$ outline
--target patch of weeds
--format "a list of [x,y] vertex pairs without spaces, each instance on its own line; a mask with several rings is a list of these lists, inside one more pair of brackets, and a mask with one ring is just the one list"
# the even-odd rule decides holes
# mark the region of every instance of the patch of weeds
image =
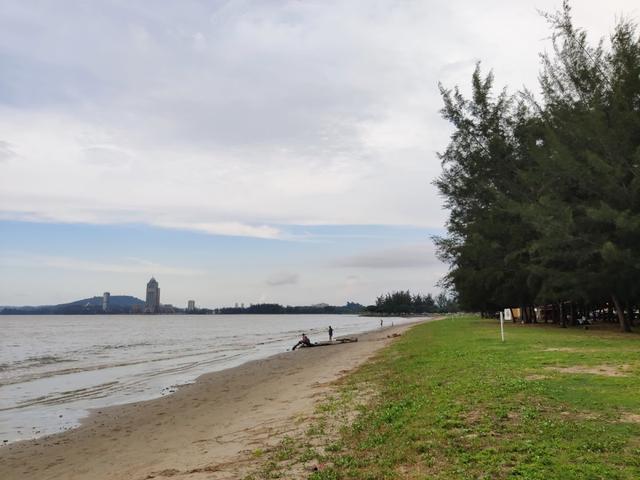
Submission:
[[296,448],[294,440],[290,436],[285,436],[279,444],[275,450],[274,458],[276,462],[280,462],[292,459],[296,452]]
[[272,460],[270,460],[263,465],[261,471],[261,478],[266,479],[275,479],[280,478],[282,474],[276,462]]
[[313,437],[321,436],[325,434],[326,422],[326,420],[322,419],[320,419],[309,427],[306,432],[307,435]]
[[336,458],[335,458],[333,463],[336,467],[340,467],[346,469],[355,469],[360,467],[362,463],[355,457],[351,455],[342,455]]
[[339,442],[335,442],[331,443],[324,448],[328,452],[338,452],[342,450],[343,446],[342,442],[338,441]]
[[339,480],[343,478],[337,471],[332,468],[328,468],[314,472],[310,475],[309,480]]
[[255,458],[259,458],[263,456],[265,452],[264,451],[262,448],[258,448],[252,451],[252,456]]
[[299,456],[297,460],[302,463],[306,463],[312,460],[321,458],[321,456],[315,449],[310,447],[306,447]]
[[331,396],[316,407],[316,413],[330,413],[335,412],[338,408],[338,401],[335,396]]

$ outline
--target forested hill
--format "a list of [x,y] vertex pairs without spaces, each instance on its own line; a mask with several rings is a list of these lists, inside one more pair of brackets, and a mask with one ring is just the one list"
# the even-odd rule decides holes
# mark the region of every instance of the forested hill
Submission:
[[[27,314],[31,315],[46,314],[83,314],[102,313],[102,304],[103,298],[97,296],[63,304],[38,306],[0,307],[0,314]],[[115,295],[110,297],[109,304],[109,313],[129,313],[133,307],[137,306],[144,307],[144,301],[133,296],[123,295]]]

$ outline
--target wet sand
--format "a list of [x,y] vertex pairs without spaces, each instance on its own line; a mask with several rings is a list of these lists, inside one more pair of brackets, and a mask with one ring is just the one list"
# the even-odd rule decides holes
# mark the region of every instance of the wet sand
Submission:
[[289,431],[300,427],[296,420],[312,414],[315,401],[328,391],[329,384],[364,362],[380,349],[393,341],[392,334],[405,332],[411,325],[385,328],[358,336],[359,342],[302,349],[247,363],[238,367],[201,376],[195,383],[182,387],[174,394],[153,400],[106,408],[89,416],[79,428],[40,439],[20,442],[0,447],[0,477],[4,480],[23,479],[129,479],[166,478],[195,480],[202,479],[240,479],[247,463],[252,461],[251,451],[274,444]]

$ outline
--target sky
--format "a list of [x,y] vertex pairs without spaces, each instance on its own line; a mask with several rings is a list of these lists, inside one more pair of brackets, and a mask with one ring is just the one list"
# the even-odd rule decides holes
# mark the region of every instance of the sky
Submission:
[[[146,282],[154,275],[161,287],[161,302],[185,307],[188,299],[209,307],[268,302],[296,305],[355,301],[370,305],[379,294],[396,289],[435,293],[447,267],[436,259],[431,236],[444,234],[447,214],[432,182],[441,169],[437,155],[447,144],[451,128],[440,116],[441,101],[437,82],[467,90],[476,63],[494,71],[497,88],[536,90],[540,51],[549,50],[549,30],[538,12],[559,9],[560,0],[519,1],[303,0],[181,0],[0,0],[0,305],[36,305],[61,303],[109,292],[144,297]],[[640,18],[636,0],[573,1],[574,19],[594,41],[609,34],[618,17]]]

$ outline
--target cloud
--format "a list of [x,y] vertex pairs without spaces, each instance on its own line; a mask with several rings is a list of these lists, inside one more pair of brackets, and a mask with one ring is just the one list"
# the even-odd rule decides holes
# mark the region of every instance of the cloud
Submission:
[[348,268],[381,269],[397,269],[412,268],[441,267],[442,265],[436,257],[433,244],[428,244],[410,245],[369,252],[339,259],[333,262],[333,266]]
[[[72,9],[53,2],[5,2],[0,19],[0,132],[0,215],[54,222],[116,223],[136,222],[215,234],[281,238],[280,225],[405,225],[429,228],[443,227],[446,215],[431,180],[439,174],[440,164],[434,152],[444,149],[451,131],[438,114],[441,104],[436,83],[468,85],[477,58],[496,71],[496,85],[535,86],[542,38],[548,36],[547,27],[529,2],[459,0],[454,2],[390,1],[267,2],[256,0],[221,2],[141,0],[133,9],[119,1],[107,0]],[[636,1],[616,0],[594,6],[591,2],[575,3],[577,22],[599,35],[607,33],[617,12],[634,12]],[[540,0],[535,6],[546,10],[557,8],[559,0]],[[8,154],[19,156],[20,162],[5,161]]]
[[130,163],[132,159],[130,153],[116,146],[104,145],[96,145],[84,148],[84,155],[88,163],[108,168],[120,168],[127,167]]
[[275,274],[268,278],[266,282],[267,285],[272,286],[294,285],[299,283],[299,275],[295,273],[280,272],[280,273]]
[[[196,217],[213,216],[209,213],[200,211],[196,208],[182,214],[173,212],[169,209],[163,212],[158,212],[143,210],[132,211],[124,206],[118,209],[111,208],[107,205],[94,204],[91,208],[87,208],[79,199],[69,198],[61,198],[51,202],[49,210],[38,209],[37,204],[39,199],[15,197],[6,196],[7,206],[15,205],[14,209],[0,210],[0,220],[21,221],[47,223],[80,223],[102,225],[106,224],[143,223],[151,226],[169,229],[189,231],[214,235],[250,237],[268,239],[290,238],[277,227],[266,225],[253,225],[236,222],[203,222]],[[201,214],[194,217],[194,211]]]
[[3,162],[8,160],[16,156],[15,152],[12,150],[11,146],[8,142],[0,140],[0,162]]
[[3,255],[1,264],[6,267],[49,268],[67,270],[110,273],[136,273],[153,275],[162,274],[188,276],[201,275],[205,273],[201,270],[170,266],[148,261],[142,259],[130,258],[120,262],[115,263],[99,262],[95,261],[62,256],[28,255],[15,254],[13,255]]
[[242,236],[269,239],[276,239],[282,237],[282,232],[277,228],[266,225],[248,225],[235,222],[221,223],[191,222],[174,222],[159,221],[155,222],[151,222],[152,225],[167,228],[194,231],[214,235]]

